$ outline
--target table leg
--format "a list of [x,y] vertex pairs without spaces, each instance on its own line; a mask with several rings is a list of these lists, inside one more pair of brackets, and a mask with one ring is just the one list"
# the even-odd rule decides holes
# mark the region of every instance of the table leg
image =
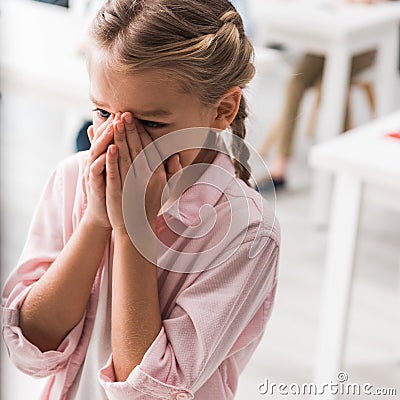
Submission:
[[394,110],[394,98],[398,72],[397,70],[399,47],[399,29],[397,23],[388,23],[384,28],[386,33],[382,35],[382,38],[379,44],[376,65],[377,74],[375,82],[377,97],[377,115],[381,116]]
[[[316,138],[317,143],[332,139],[342,132],[346,105],[347,90],[349,82],[351,62],[351,56],[345,43],[337,43],[327,52],[322,83],[322,96],[317,127]],[[311,203],[312,219],[314,225],[325,226],[328,221],[331,191],[331,175],[325,172],[315,171],[313,179]]]
[[[330,224],[330,229],[327,246],[327,254],[324,279],[322,290],[322,295],[316,353],[313,375],[313,381],[320,389],[322,384],[329,384],[331,380],[336,383],[337,375],[340,371],[344,346],[351,288],[354,256],[355,252],[362,195],[362,182],[344,174],[339,174],[335,180],[332,210]],[[325,393],[314,397],[316,400],[337,398],[334,393]]]
[[[400,308],[400,258],[399,256],[398,273],[398,278],[397,295],[398,293],[397,300],[397,305],[399,310]],[[396,326],[397,326],[398,337],[400,337],[400,316],[398,312],[397,318],[397,322],[398,322]],[[397,363],[400,364],[400,344],[398,341],[397,348]]]

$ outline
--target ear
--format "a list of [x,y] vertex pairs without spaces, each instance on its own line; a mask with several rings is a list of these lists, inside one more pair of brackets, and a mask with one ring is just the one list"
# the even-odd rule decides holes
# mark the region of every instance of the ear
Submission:
[[90,141],[90,143],[92,143],[94,135],[94,130],[93,125],[92,125],[88,127],[87,132],[88,137]]
[[242,90],[239,86],[235,86],[228,90],[218,101],[215,106],[215,111],[213,120],[211,124],[211,127],[219,129],[224,130],[232,123],[236,116],[239,108],[242,94]]

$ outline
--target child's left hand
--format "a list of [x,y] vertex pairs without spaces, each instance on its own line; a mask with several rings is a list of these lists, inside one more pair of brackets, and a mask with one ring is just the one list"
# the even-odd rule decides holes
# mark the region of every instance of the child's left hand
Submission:
[[[122,206],[122,192],[125,180],[132,164],[137,155],[153,140],[139,121],[134,119],[131,113],[117,113],[113,121],[114,139],[114,144],[109,146],[107,151],[106,166],[106,197],[107,211],[110,222],[114,231],[118,233],[126,234],[127,232],[124,221]],[[148,222],[154,231],[155,228],[155,222],[160,209],[162,192],[167,182],[171,176],[182,169],[179,159],[179,156],[176,154],[167,160],[166,170],[162,162],[155,170],[147,185],[145,201],[146,207],[146,215]],[[151,170],[150,166],[147,164],[148,171],[143,171],[143,177],[148,176]]]

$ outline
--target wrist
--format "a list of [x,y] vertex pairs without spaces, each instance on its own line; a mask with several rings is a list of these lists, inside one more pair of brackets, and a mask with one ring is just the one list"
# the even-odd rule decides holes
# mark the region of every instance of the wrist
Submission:
[[130,241],[130,238],[126,228],[125,225],[121,226],[115,227],[112,229],[116,238],[125,239],[129,239]]
[[81,227],[94,233],[95,234],[99,234],[107,237],[111,235],[112,230],[111,226],[105,226],[93,220],[86,214],[85,213],[81,220],[80,225]]
[[155,235],[155,226],[151,235],[149,230],[141,232],[135,232],[135,235],[139,235],[140,240],[136,242],[136,241],[127,231],[125,227],[122,227],[113,229],[114,237],[114,242],[119,244],[123,246],[127,245],[137,248],[137,244],[139,247],[144,246],[147,248],[151,248],[156,247],[156,240],[154,239]]

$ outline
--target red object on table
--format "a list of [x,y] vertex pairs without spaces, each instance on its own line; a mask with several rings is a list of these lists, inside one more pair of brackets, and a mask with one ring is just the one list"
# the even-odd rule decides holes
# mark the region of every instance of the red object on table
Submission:
[[386,136],[392,138],[400,140],[400,132],[390,132],[392,133],[387,133]]

